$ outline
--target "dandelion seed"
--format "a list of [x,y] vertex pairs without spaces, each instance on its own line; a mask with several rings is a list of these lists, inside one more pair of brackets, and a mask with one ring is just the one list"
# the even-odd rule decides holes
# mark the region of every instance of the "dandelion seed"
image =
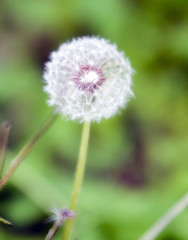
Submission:
[[87,121],[99,121],[103,118],[109,118],[117,113],[120,109],[124,107],[133,94],[131,89],[132,81],[132,75],[133,71],[130,64],[129,60],[125,57],[123,53],[118,51],[116,45],[109,43],[109,41],[96,37],[81,37],[83,38],[74,39],[70,42],[62,44],[57,51],[53,52],[50,57],[50,61],[46,63],[44,75],[45,85],[44,89],[49,95],[48,105],[55,106],[56,111],[69,119],[76,120],[80,122]]

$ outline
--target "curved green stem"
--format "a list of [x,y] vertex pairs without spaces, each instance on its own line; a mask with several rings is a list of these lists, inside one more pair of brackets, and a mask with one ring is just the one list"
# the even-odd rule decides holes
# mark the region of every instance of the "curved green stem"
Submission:
[[[71,210],[76,211],[77,204],[83,179],[86,162],[86,159],[88,147],[89,137],[90,127],[90,123],[88,122],[84,122],[82,136],[80,147],[80,149],[78,159],[74,182],[72,195],[71,199],[70,208]],[[66,240],[70,239],[71,234],[73,227],[74,219],[70,219],[66,221],[62,238],[62,240]]]

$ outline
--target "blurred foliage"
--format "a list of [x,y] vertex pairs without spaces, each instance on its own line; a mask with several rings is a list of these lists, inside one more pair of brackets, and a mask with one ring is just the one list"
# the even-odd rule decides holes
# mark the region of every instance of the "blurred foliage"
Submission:
[[[8,151],[7,164],[50,111],[46,103],[47,96],[43,93],[42,71],[50,51],[57,48],[59,44],[74,37],[85,35],[98,35],[118,44],[119,49],[123,50],[130,59],[135,72],[134,79],[134,87],[135,97],[121,114],[109,120],[104,120],[99,124],[92,124],[91,135],[86,175],[81,195],[74,234],[78,239],[96,240],[120,240],[124,239],[133,240],[137,239],[176,201],[187,191],[188,181],[187,175],[188,163],[187,159],[188,153],[188,113],[187,109],[188,101],[188,0],[97,0],[93,1],[89,0],[35,0],[31,1],[23,0],[0,0],[0,122],[6,119],[10,120],[13,126]],[[34,240],[43,239],[51,224],[45,222],[50,214],[48,210],[51,205],[68,206],[70,197],[81,132],[81,125],[73,122],[68,122],[59,117],[47,134],[40,140],[0,194],[0,215],[14,223],[14,228],[1,225],[0,239],[5,240]],[[187,225],[187,209],[165,229],[157,239],[164,240],[179,240],[188,238]],[[53,239],[60,239],[60,230]]]

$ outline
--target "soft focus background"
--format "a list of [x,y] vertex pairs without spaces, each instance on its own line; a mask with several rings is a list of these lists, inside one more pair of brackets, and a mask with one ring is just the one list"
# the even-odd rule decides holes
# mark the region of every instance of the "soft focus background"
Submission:
[[[60,0],[0,0],[0,123],[4,120],[10,120],[12,127],[8,149],[6,166],[34,131],[46,117],[51,110],[46,103],[47,97],[42,89],[43,85],[42,78],[44,64],[47,60],[50,52],[58,48],[59,44],[77,36],[90,35],[97,35],[117,43],[118,47],[128,56],[135,71],[133,89],[136,95],[121,114],[109,120],[104,120],[99,124],[92,124],[91,135],[88,157],[87,169],[79,203],[73,239],[102,240],[136,240],[188,190],[188,68],[188,0],[94,0]],[[80,139],[82,126],[74,122],[68,122],[59,117],[49,131],[37,144],[15,173],[10,182],[0,193],[0,215],[14,223],[12,228],[0,224],[0,240],[39,240],[43,239],[51,225],[47,220],[50,215],[49,211],[50,205],[68,206],[69,202]],[[164,240],[181,240],[188,239],[187,220],[187,209],[163,231],[157,239]],[[60,229],[53,240],[59,240],[62,230]]]

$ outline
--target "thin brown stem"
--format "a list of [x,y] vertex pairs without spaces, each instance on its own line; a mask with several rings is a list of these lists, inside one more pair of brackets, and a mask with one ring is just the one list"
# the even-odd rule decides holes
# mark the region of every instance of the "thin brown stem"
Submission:
[[52,124],[57,117],[58,116],[52,113],[47,117],[47,118],[41,125],[36,132],[35,132],[24,146],[17,155],[10,163],[9,167],[5,175],[0,182],[0,189],[3,188],[13,174],[16,169],[23,160],[31,150],[35,144],[46,132]]
[[56,232],[60,226],[61,226],[62,222],[58,220],[59,221],[55,221],[48,233],[46,237],[45,236],[45,240],[51,240]]
[[0,129],[0,177],[2,174],[3,170],[6,157],[7,147],[9,134],[11,129],[11,125],[9,121],[6,121],[2,123]]

